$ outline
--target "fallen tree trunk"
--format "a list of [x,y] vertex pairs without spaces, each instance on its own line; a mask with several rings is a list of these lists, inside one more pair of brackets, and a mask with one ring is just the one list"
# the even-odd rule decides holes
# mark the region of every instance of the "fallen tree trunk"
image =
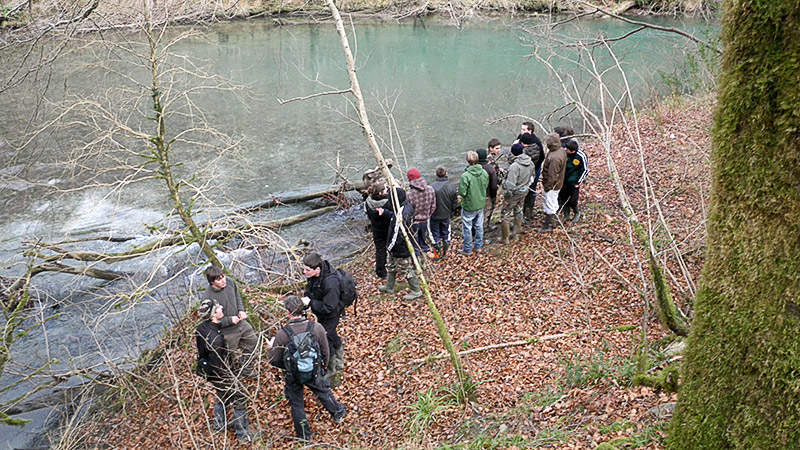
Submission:
[[282,205],[302,202],[322,197],[328,195],[332,195],[344,192],[361,189],[365,188],[365,183],[361,182],[357,182],[352,185],[348,183],[338,186],[333,186],[325,189],[297,194],[282,196],[271,195],[271,199],[236,209],[230,214],[245,214]]

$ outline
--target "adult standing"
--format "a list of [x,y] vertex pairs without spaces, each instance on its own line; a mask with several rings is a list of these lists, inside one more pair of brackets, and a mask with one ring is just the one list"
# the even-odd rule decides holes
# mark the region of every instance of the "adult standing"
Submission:
[[432,234],[434,239],[434,244],[439,250],[439,257],[440,259],[445,257],[450,245],[451,237],[450,218],[455,211],[458,205],[458,198],[457,189],[455,185],[449,181],[447,171],[445,167],[440,166],[436,168],[436,179],[431,186],[434,190],[436,197],[436,208],[430,220]]
[[240,291],[234,280],[228,278],[220,267],[210,266],[204,272],[209,285],[208,289],[202,294],[200,298],[213,300],[222,307],[226,315],[219,321],[228,351],[235,355],[234,359],[238,367],[239,374],[244,377],[249,377],[253,375],[254,354],[258,339],[252,327],[248,322]]
[[566,154],[560,142],[559,135],[555,133],[551,133],[546,136],[545,140],[548,150],[542,168],[542,182],[544,193],[543,207],[545,215],[542,225],[537,231],[541,233],[553,231],[554,217],[558,210],[558,195],[564,181],[564,177],[566,162]]
[[429,225],[429,220],[436,207],[436,200],[435,193],[432,187],[428,186],[426,181],[422,178],[418,169],[412,168],[407,173],[407,177],[409,181],[409,189],[407,194],[408,200],[413,206],[415,212],[411,228],[415,252],[419,254],[420,250],[427,253],[430,248],[427,241],[433,241]]
[[525,213],[526,218],[532,219],[535,209],[535,202],[537,195],[536,191],[540,177],[542,164],[545,157],[542,143],[539,139],[533,132],[533,124],[529,122],[525,122],[522,128],[528,130],[519,136],[519,142],[523,145],[525,154],[529,156],[535,167],[535,171],[533,181],[530,185],[529,191],[526,196],[523,209]]
[[516,240],[522,229],[523,205],[525,198],[529,191],[529,187],[535,168],[529,156],[523,152],[523,145],[518,143],[511,146],[511,153],[515,157],[509,169],[508,174],[503,184],[504,198],[504,205],[502,211],[502,235],[503,243],[508,244],[511,231],[511,227],[510,223],[513,216],[514,226],[513,238]]
[[493,164],[488,161],[489,148],[485,149],[478,149],[476,152],[479,158],[478,164],[486,171],[489,177],[489,182],[487,188],[485,205],[484,210],[484,229],[490,232],[497,228],[491,228],[491,219],[497,203],[498,183],[498,178]]
[[469,166],[459,181],[458,192],[462,202],[462,224],[463,246],[460,252],[465,255],[471,255],[473,251],[479,252],[483,245],[483,210],[486,200],[486,192],[489,181],[488,173],[478,164],[478,155],[474,150],[466,153],[466,160]]
[[387,241],[389,226],[389,219],[385,216],[378,215],[378,209],[386,209],[389,202],[388,189],[385,179],[374,180],[368,189],[368,196],[365,201],[364,206],[365,213],[370,221],[375,251],[375,275],[382,279],[386,279]]
[[227,414],[228,408],[233,407],[233,419],[231,423],[240,442],[251,442],[256,440],[261,436],[260,432],[250,430],[247,408],[249,402],[248,397],[243,391],[243,387],[234,374],[232,370],[230,353],[226,347],[222,330],[222,321],[225,317],[224,312],[224,307],[211,299],[204,299],[198,309],[199,316],[203,320],[197,328],[195,334],[196,347],[198,352],[198,363],[205,362],[203,366],[207,379],[214,387],[217,400],[213,409],[213,416],[212,429],[215,433],[224,433],[228,426]]
[[585,154],[579,147],[578,140],[571,139],[566,142],[565,153],[566,151],[566,165],[565,170],[564,183],[558,197],[559,202],[559,206],[563,211],[563,221],[570,220],[570,209],[574,212],[573,223],[579,222],[581,216],[581,212],[578,204],[580,187],[588,173],[588,160]]
[[414,206],[406,200],[406,195],[404,190],[396,188],[397,198],[400,209],[395,212],[394,204],[390,202],[391,209],[379,210],[380,215],[387,215],[390,219],[389,234],[387,244],[387,248],[389,252],[387,266],[387,277],[386,284],[377,288],[382,292],[390,294],[394,293],[396,277],[399,273],[406,278],[411,289],[409,293],[402,297],[406,300],[413,300],[423,295],[412,261],[410,252],[408,248],[408,242],[404,239],[401,226],[410,227],[414,216]]
[[[326,331],[319,323],[309,322],[306,318],[304,312],[304,302],[296,296],[291,295],[285,298],[283,303],[290,323],[276,334],[269,355],[270,364],[284,371],[284,394],[289,403],[293,424],[297,437],[306,441],[310,441],[312,436],[311,428],[304,410],[304,399],[303,390],[307,386],[331,416],[334,423],[339,425],[347,413],[346,407],[338,402],[331,391],[329,381],[322,373],[325,365],[330,365],[329,359],[330,353]],[[291,360],[285,353],[292,339],[296,343],[306,339],[313,340],[314,353],[319,352],[316,357],[321,364],[314,364],[310,374],[295,373],[294,367],[286,367],[287,360]],[[292,346],[300,347],[293,342]]]
[[304,257],[302,261],[304,274],[307,278],[307,283],[302,301],[305,306],[309,306],[320,324],[325,330],[329,348],[333,356],[331,362],[327,366],[328,370],[325,376],[332,382],[336,381],[336,374],[344,368],[344,351],[341,338],[338,336],[337,329],[344,307],[341,301],[341,290],[339,278],[328,261],[323,259],[318,253],[310,253]]

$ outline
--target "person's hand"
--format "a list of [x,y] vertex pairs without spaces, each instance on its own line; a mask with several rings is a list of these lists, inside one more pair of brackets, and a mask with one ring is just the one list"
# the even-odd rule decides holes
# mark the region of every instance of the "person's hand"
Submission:
[[308,297],[305,296],[301,298],[301,300],[304,306],[308,306],[310,303],[311,299]]
[[379,216],[382,215],[383,215],[384,209],[382,208],[376,208],[377,213],[378,211]]
[[248,316],[246,312],[244,311],[239,311],[238,316],[238,318],[241,320],[243,320],[247,319]]
[[232,319],[232,323],[235,325],[239,323],[241,319],[237,316],[233,316]]

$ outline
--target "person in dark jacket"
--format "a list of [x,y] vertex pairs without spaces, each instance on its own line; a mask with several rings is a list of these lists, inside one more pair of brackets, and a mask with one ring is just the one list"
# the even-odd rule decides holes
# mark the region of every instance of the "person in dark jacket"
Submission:
[[497,226],[491,227],[491,218],[496,207],[497,202],[498,184],[498,177],[494,165],[488,161],[489,149],[477,149],[478,159],[479,157],[478,163],[487,173],[489,177],[489,183],[487,187],[486,197],[486,201],[484,209],[484,229],[490,232],[495,230]]
[[448,180],[448,176],[446,168],[440,166],[436,168],[436,180],[431,185],[434,190],[436,197],[436,208],[431,218],[431,229],[434,239],[434,244],[439,250],[439,259],[444,258],[450,245],[451,237],[450,219],[458,206],[458,198],[456,186]]
[[258,340],[253,328],[248,321],[240,292],[234,280],[227,278],[221,267],[210,266],[205,271],[205,275],[210,287],[200,295],[202,299],[211,299],[223,306],[226,316],[222,318],[220,322],[225,341],[237,367],[237,371],[241,376],[248,377],[253,376],[254,354]]
[[405,226],[407,231],[412,224],[414,215],[414,206],[406,200],[406,193],[401,189],[397,187],[396,192],[400,210],[395,212],[391,201],[392,208],[379,210],[381,215],[387,215],[390,219],[390,226],[387,244],[388,255],[386,284],[377,288],[381,291],[390,294],[394,293],[396,278],[399,273],[405,277],[411,289],[409,293],[402,297],[406,300],[413,300],[422,296],[422,293],[407,243],[402,234],[400,227]]
[[319,253],[310,253],[304,257],[302,261],[304,274],[308,279],[302,300],[305,306],[309,306],[326,332],[329,347],[333,356],[325,376],[336,386],[340,380],[336,376],[344,367],[344,351],[341,338],[337,335],[337,329],[344,307],[341,301],[341,291],[339,278],[327,260],[323,260]]
[[581,215],[578,203],[580,187],[588,173],[588,160],[585,153],[580,149],[577,139],[569,139],[564,146],[567,158],[565,170],[564,182],[558,197],[559,206],[562,210],[563,218],[564,222],[570,220],[570,209],[574,212],[573,223],[579,222]]
[[390,201],[388,194],[388,188],[385,180],[381,179],[373,182],[368,191],[369,195],[366,199],[364,205],[365,212],[370,222],[375,250],[375,272],[378,277],[382,279],[386,279],[387,240],[389,229],[389,220],[387,216],[383,216],[377,213],[378,208],[386,209],[387,205]]
[[[323,374],[324,367],[328,362],[330,353],[325,329],[318,323],[310,322],[306,319],[304,311],[304,302],[296,296],[292,295],[285,298],[283,303],[288,315],[289,321],[288,325],[276,334],[269,353],[269,361],[271,365],[283,370],[285,383],[284,394],[289,403],[294,427],[297,437],[306,441],[311,441],[312,434],[308,420],[304,410],[304,402],[303,387],[308,387],[331,416],[335,424],[341,423],[347,412],[346,407],[338,402],[331,391],[329,381]],[[286,328],[291,328],[292,334],[296,335],[306,332],[312,323],[311,332],[322,354],[318,356],[321,361],[321,366],[315,368],[312,378],[306,382],[298,381],[289,369],[285,365],[284,353],[290,338]]]
[[[212,299],[204,299],[198,309],[198,313],[203,320],[197,328],[195,334],[196,345],[198,353],[198,360],[207,362],[206,371],[209,381],[213,385],[216,392],[217,401],[213,409],[213,417],[212,428],[215,433],[225,432],[229,425],[233,427],[238,440],[242,442],[251,442],[257,440],[262,433],[249,429],[249,421],[247,412],[248,398],[231,369],[231,361],[230,354],[225,344],[221,321],[225,317],[223,307]],[[233,420],[228,425],[227,416],[227,409],[233,406]]]
[[535,209],[535,203],[537,195],[536,189],[540,178],[542,164],[545,158],[544,148],[542,142],[533,132],[535,126],[530,122],[525,122],[522,127],[523,131],[519,136],[519,141],[523,146],[525,154],[529,156],[535,168],[535,172],[532,184],[531,183],[523,205],[523,216],[528,220],[532,219]]

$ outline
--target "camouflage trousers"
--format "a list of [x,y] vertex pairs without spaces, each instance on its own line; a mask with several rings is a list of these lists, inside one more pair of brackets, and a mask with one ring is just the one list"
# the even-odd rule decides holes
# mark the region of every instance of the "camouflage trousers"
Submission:
[[508,223],[512,222],[512,218],[522,220],[523,212],[523,206],[527,191],[521,193],[510,195],[506,195],[504,198],[504,204],[502,210],[502,221]]
[[405,258],[397,258],[391,255],[391,252],[388,256],[386,267],[388,273],[393,273],[397,276],[403,276],[407,280],[416,279],[416,273],[411,257]]

